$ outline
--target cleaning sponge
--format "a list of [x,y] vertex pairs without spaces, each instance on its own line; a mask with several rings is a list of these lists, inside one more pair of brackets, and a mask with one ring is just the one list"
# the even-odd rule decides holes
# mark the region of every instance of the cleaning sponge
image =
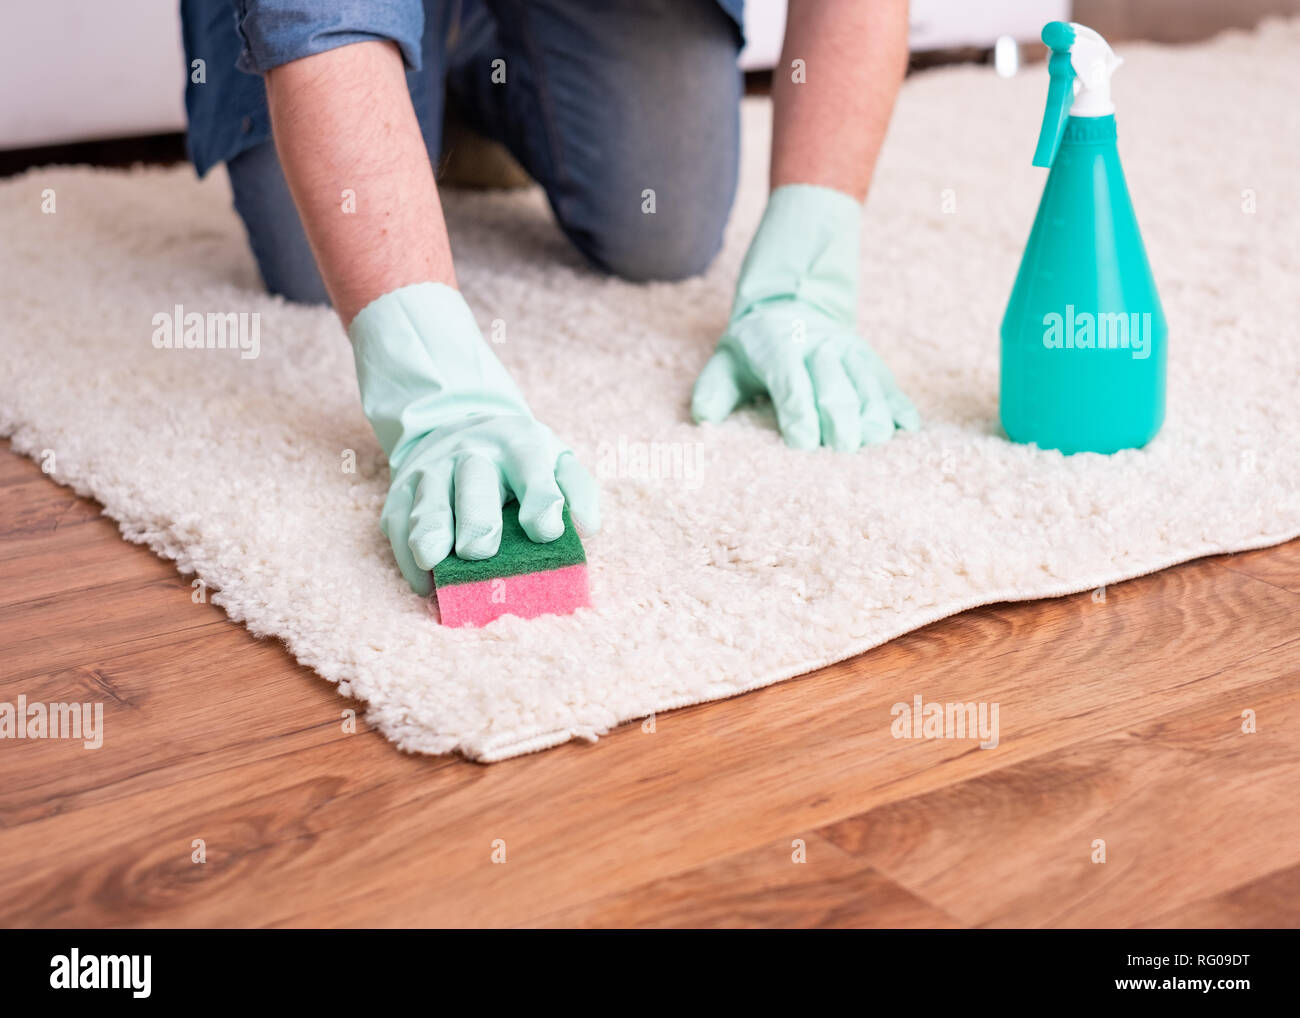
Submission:
[[564,533],[551,543],[533,543],[524,532],[518,520],[519,504],[512,502],[502,508],[502,536],[498,553],[490,559],[468,560],[450,555],[435,567],[433,575],[441,624],[454,627],[483,626],[506,613],[529,619],[545,614],[568,614],[590,603],[585,553],[566,506],[564,513]]

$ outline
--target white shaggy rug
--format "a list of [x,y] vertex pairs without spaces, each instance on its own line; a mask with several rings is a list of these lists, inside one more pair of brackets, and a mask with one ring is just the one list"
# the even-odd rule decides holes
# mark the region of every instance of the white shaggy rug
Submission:
[[[200,186],[187,168],[126,172],[44,168],[0,185],[0,428],[24,454],[55,453],[53,478],[99,500],[129,540],[145,543],[218,591],[213,600],[256,634],[279,636],[297,658],[368,705],[368,717],[403,749],[495,760],[604,732],[626,719],[750,690],[828,664],[973,605],[1083,591],[1207,554],[1274,544],[1300,534],[1300,299],[1300,109],[1294,91],[1300,20],[1188,49],[1126,45],[1115,83],[1122,157],[1170,322],[1169,416],[1162,435],[1145,451],[1070,457],[1009,444],[997,427],[998,326],[1045,175],[1029,165],[1047,89],[1042,63],[1009,82],[975,67],[924,73],[906,83],[865,217],[861,325],[926,418],[924,430],[854,455],[787,450],[761,408],[705,430],[688,423],[688,394],[726,319],[735,273],[764,201],[770,110],[758,100],[746,105],[743,181],[724,252],[705,278],[638,287],[590,273],[554,228],[539,193],[446,196],[461,283],[485,330],[504,322],[500,353],[535,409],[604,479],[606,531],[587,542],[595,608],[572,617],[501,621],[482,631],[441,629],[399,576],[377,523],[388,474],[358,402],[349,348],[331,312],[287,305],[262,293],[221,173]],[[260,312],[260,357],[246,360],[227,350],[154,350],[152,317],[179,304],[191,312]],[[343,472],[346,450],[356,452],[357,473]],[[42,212],[44,190],[53,189],[56,212]]]

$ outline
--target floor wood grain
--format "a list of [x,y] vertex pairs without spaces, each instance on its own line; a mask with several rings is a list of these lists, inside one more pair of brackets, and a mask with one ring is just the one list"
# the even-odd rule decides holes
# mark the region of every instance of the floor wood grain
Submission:
[[[106,715],[101,749],[61,740],[0,740],[0,925],[550,925],[603,926],[1300,925],[1300,748],[1300,544],[1198,561],[1090,595],[978,609],[920,630],[853,660],[745,696],[659,715],[651,732],[629,723],[594,745],[575,744],[491,766],[401,754],[349,713],[358,707],[291,659],[276,641],[258,641],[194,595],[189,582],[146,550],[123,542],[113,522],[5,447],[0,456],[0,702],[102,701]],[[998,704],[998,746],[982,750],[974,739],[894,738],[891,707],[922,701]]]

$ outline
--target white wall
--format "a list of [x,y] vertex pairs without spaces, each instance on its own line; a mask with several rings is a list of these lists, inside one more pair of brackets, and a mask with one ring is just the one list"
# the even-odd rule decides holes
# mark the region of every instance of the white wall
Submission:
[[20,148],[74,141],[183,130],[185,122],[183,100],[185,77],[178,0],[39,0],[35,3],[8,3],[0,36],[0,148]]

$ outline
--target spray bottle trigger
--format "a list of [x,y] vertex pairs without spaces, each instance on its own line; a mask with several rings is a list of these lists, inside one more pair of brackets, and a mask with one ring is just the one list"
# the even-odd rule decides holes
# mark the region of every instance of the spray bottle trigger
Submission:
[[1046,108],[1032,165],[1049,168],[1055,160],[1074,98],[1075,71],[1071,57],[1071,49],[1077,36],[1071,24],[1060,22],[1050,22],[1043,28],[1042,41],[1053,51],[1049,61],[1050,84]]

